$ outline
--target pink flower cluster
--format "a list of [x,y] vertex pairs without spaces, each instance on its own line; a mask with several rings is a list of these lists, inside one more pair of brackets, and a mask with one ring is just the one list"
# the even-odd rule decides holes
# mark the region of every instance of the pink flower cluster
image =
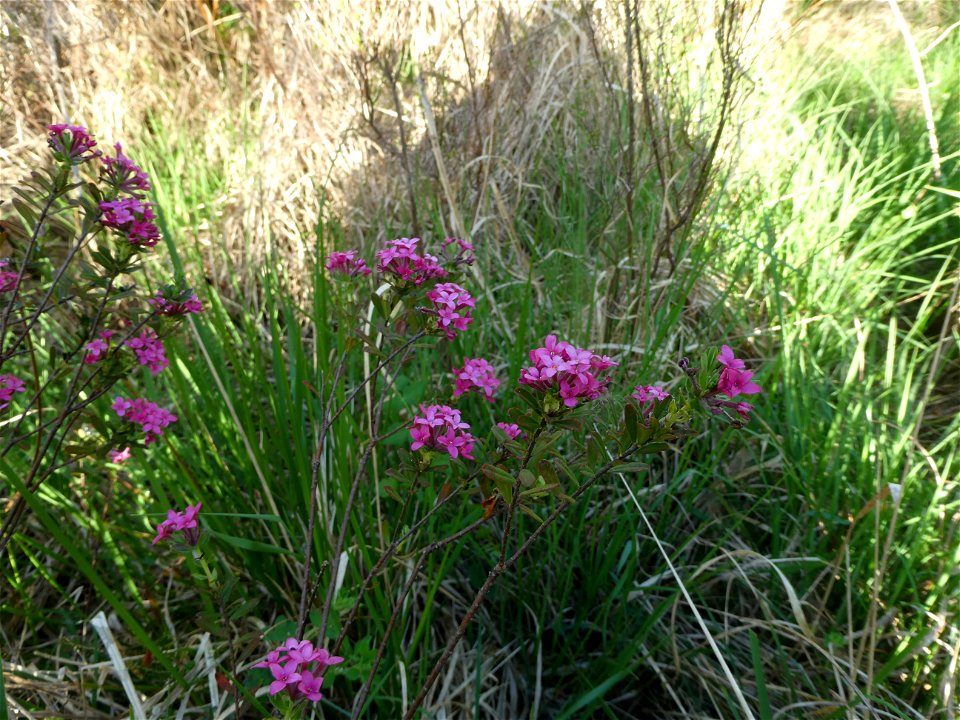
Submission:
[[142,201],[135,197],[127,197],[108,202],[100,202],[100,208],[102,212],[101,223],[106,227],[112,228],[125,234],[129,243],[138,248],[152,248],[159,242],[160,238],[159,230],[152,221],[156,219],[151,203]]
[[112,409],[121,417],[135,424],[140,425],[145,435],[145,444],[150,444],[156,441],[162,435],[165,428],[177,420],[176,416],[152,402],[139,398],[131,400],[118,396],[112,404]]
[[82,360],[86,364],[94,364],[100,361],[105,356],[109,349],[109,343],[114,331],[106,330],[100,333],[100,336],[89,343],[85,347],[87,353]]
[[290,637],[277,648],[269,652],[265,660],[258,663],[253,667],[269,669],[274,678],[269,687],[269,695],[275,695],[285,690],[294,700],[304,699],[315,702],[322,699],[320,691],[324,679],[323,674],[328,667],[342,663],[345,658],[331,655],[326,649],[315,649],[310,641],[300,641],[294,637]]
[[430,279],[443,277],[448,274],[439,263],[438,258],[428,254],[419,255],[416,248],[420,242],[420,238],[399,238],[388,242],[385,248],[377,252],[377,270],[388,275],[393,275],[404,281],[419,285]]
[[533,365],[521,371],[520,382],[542,392],[557,392],[567,407],[574,407],[581,401],[596,399],[605,392],[610,379],[605,372],[618,364],[609,357],[596,355],[592,351],[576,347],[564,341],[558,341],[555,336],[550,335],[545,338],[543,347],[530,351],[529,355]]
[[49,132],[48,144],[54,153],[55,157],[59,160],[77,164],[99,157],[102,153],[94,149],[97,143],[84,127],[65,124],[54,124],[46,126]]
[[117,190],[133,196],[138,196],[150,191],[151,187],[147,173],[134,163],[122,153],[122,147],[120,143],[114,145],[117,155],[115,159],[107,156],[102,157],[102,162],[104,166],[103,175],[107,182]]
[[9,292],[15,290],[17,286],[18,273],[1,269],[5,267],[10,263],[10,259],[0,259],[0,292]]
[[522,432],[518,425],[514,423],[509,423],[499,422],[495,425],[502,430],[511,440],[517,439],[522,433]]
[[202,503],[198,503],[193,506],[187,506],[184,512],[180,513],[172,509],[168,510],[167,519],[161,522],[157,527],[157,534],[151,543],[155,545],[160,541],[168,539],[177,531],[183,532],[185,543],[191,546],[196,546],[199,540],[200,530],[197,519]]
[[632,397],[637,400],[640,405],[645,420],[649,420],[653,412],[654,406],[657,402],[661,402],[669,398],[670,394],[661,388],[656,386],[649,385],[643,386],[637,386],[635,388]]
[[126,341],[126,345],[135,351],[140,365],[149,367],[151,374],[155,376],[170,364],[165,354],[165,349],[162,342],[153,330],[146,328],[139,335]]
[[453,340],[458,332],[463,332],[472,321],[471,309],[475,308],[475,301],[465,289],[454,283],[440,283],[426,293],[426,298],[435,305],[433,309],[424,309],[423,312],[437,317],[438,328],[442,330],[447,338]]
[[750,395],[762,392],[762,388],[752,381],[753,373],[745,368],[745,362],[741,359],[737,359],[729,346],[723,345],[721,351],[716,358],[723,367],[714,392],[726,395],[731,401],[715,400],[714,405],[711,409],[714,414],[720,414],[722,408],[732,409],[740,415],[743,420],[749,421],[749,413],[753,410],[753,405],[744,401],[733,402],[733,398],[739,395]]
[[163,292],[158,290],[155,297],[147,301],[153,307],[159,315],[174,316],[179,316],[189,314],[197,314],[202,312],[204,308],[201,302],[195,293],[190,294],[187,298],[182,297],[172,299],[164,296]]
[[112,449],[108,453],[108,458],[110,462],[118,465],[123,463],[131,458],[131,449],[129,446],[121,450]]
[[337,273],[352,277],[369,275],[371,270],[362,258],[356,258],[356,251],[345,251],[343,252],[333,252],[326,258],[325,267],[332,273]]
[[13,375],[8,374],[4,374],[0,376],[0,411],[6,410],[15,392],[25,392],[25,385],[22,380]]
[[488,401],[494,402],[493,394],[502,382],[496,377],[494,368],[487,360],[464,358],[464,365],[460,368],[453,368],[455,379],[454,397],[458,397],[467,392],[474,391],[481,392]]
[[467,431],[471,426],[463,422],[459,410],[443,405],[420,405],[421,415],[415,417],[410,432],[413,442],[410,449],[414,451],[425,448],[446,452],[455,459],[461,456],[473,460],[471,453],[475,443],[475,437]]

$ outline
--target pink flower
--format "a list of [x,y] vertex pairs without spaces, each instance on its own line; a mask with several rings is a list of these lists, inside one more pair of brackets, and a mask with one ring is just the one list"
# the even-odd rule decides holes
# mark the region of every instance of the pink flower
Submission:
[[185,544],[196,546],[199,540],[200,531],[197,518],[202,503],[198,503],[194,506],[188,506],[182,514],[172,509],[168,510],[167,519],[160,523],[157,528],[157,536],[153,539],[153,544],[169,538],[175,532],[183,532]]
[[436,316],[438,329],[442,330],[448,339],[454,339],[457,333],[465,330],[472,321],[470,310],[475,307],[475,301],[464,288],[454,283],[442,283],[437,285],[426,294],[427,299],[433,303],[434,308],[421,310],[426,314]]
[[151,187],[147,173],[127,158],[122,152],[122,148],[120,142],[114,145],[117,155],[115,159],[108,156],[102,156],[102,162],[105,167],[102,174],[105,180],[118,191],[137,197],[149,191]]
[[139,249],[154,247],[160,240],[159,231],[152,221],[156,218],[150,202],[143,202],[137,197],[128,197],[109,202],[101,202],[99,206],[102,212],[100,223],[106,227],[114,229],[125,235],[129,243]]
[[325,649],[314,649],[312,643],[291,637],[277,648],[269,652],[266,658],[252,667],[269,669],[274,678],[269,687],[269,694],[274,695],[286,691],[294,701],[304,699],[314,702],[319,701],[322,697],[320,690],[324,680],[323,674],[327,667],[343,662],[343,658],[330,655]]
[[420,238],[400,238],[386,242],[386,247],[377,252],[377,270],[386,275],[414,285],[420,285],[430,279],[443,277],[448,274],[442,267],[436,257],[428,254],[421,255],[417,253],[417,247],[420,242]]
[[60,161],[78,164],[100,156],[102,153],[93,149],[97,144],[84,127],[65,124],[54,124],[46,126],[49,132],[48,144],[53,151],[55,158]]
[[364,260],[355,257],[356,251],[346,251],[344,252],[333,252],[326,258],[325,267],[332,273],[337,273],[352,277],[369,275],[371,271]]
[[494,401],[493,394],[502,382],[496,377],[494,367],[484,359],[476,359],[464,358],[464,365],[460,368],[454,368],[455,384],[454,396],[458,397],[467,392],[475,391],[482,393],[490,403]]
[[645,423],[649,424],[649,418],[652,416],[655,404],[667,400],[671,395],[660,387],[650,385],[646,386],[641,386],[637,385],[632,396],[640,405]]
[[180,293],[170,292],[165,296],[164,291],[158,290],[154,298],[146,301],[154,307],[158,315],[177,316],[189,314],[197,314],[203,311],[203,306],[196,294],[188,290]]
[[156,441],[162,435],[165,428],[177,420],[175,415],[153,403],[143,399],[128,400],[122,397],[117,397],[112,405],[112,409],[121,417],[132,423],[139,425],[145,434],[145,444],[150,444]]
[[445,452],[455,459],[461,456],[473,460],[471,453],[475,443],[474,435],[462,431],[470,429],[470,424],[462,422],[459,410],[446,406],[436,405],[426,406],[420,405],[421,415],[415,417],[410,432],[412,440],[411,450],[415,451],[424,448]]
[[83,363],[88,364],[94,364],[98,362],[105,356],[109,349],[109,340],[114,333],[108,329],[100,333],[100,337],[95,339],[86,345],[85,348],[88,352],[83,359]]
[[717,391],[726,395],[732,398],[738,395],[744,394],[745,395],[762,393],[762,388],[751,381],[753,375],[752,371],[736,369],[727,366],[721,373],[716,388]]
[[498,422],[497,427],[501,429],[510,439],[515,440],[523,433],[517,424]]
[[318,664],[321,672],[327,667],[339,664],[345,661],[343,657],[331,655],[326,649],[320,649],[315,651],[312,660]]
[[277,664],[281,662],[281,649],[277,648],[269,652],[265,660],[255,664],[253,667],[258,668],[268,668],[272,665]]
[[168,521],[164,521],[159,524],[157,528],[157,534],[151,543],[154,545],[171,537],[175,529],[174,525]]
[[162,342],[150,328],[143,330],[140,335],[126,341],[126,345],[134,350],[141,365],[149,367],[151,374],[155,376],[165,368],[169,366],[169,362],[165,354],[165,350]]
[[754,408],[754,406],[747,402],[738,402],[733,408],[741,417],[743,420],[748,421],[750,417],[750,413]]
[[317,702],[323,697],[320,692],[320,688],[323,682],[323,675],[316,675],[309,671],[305,671],[301,674],[300,681],[296,688],[298,693],[310,701]]
[[0,376],[0,411],[5,410],[9,405],[14,393],[26,391],[24,381],[13,375],[8,374],[4,374]]
[[721,351],[716,358],[718,362],[726,368],[737,369],[745,369],[745,364],[743,360],[735,358],[733,351],[728,345],[723,345]]
[[596,399],[605,392],[610,380],[607,371],[618,364],[609,357],[597,355],[588,350],[576,347],[566,342],[557,340],[556,336],[550,335],[545,338],[543,347],[530,351],[529,356],[533,365],[521,371],[520,382],[544,393],[556,393],[567,407],[573,407],[582,402]]
[[270,666],[270,670],[275,680],[269,685],[269,694],[274,695],[286,689],[291,685],[295,685],[300,681],[301,675],[298,671],[300,665],[295,661],[291,661],[284,665],[275,664]]
[[[712,413],[718,415],[728,414],[724,411],[732,411],[737,413],[742,421],[748,421],[753,408],[750,403],[733,400],[740,395],[750,395],[762,392],[762,388],[752,381],[753,373],[745,368],[745,362],[741,359],[737,359],[729,346],[724,345],[716,358],[722,367],[716,386],[702,397]],[[740,423],[736,420],[735,425]]]
[[131,458],[131,451],[130,447],[127,447],[122,450],[110,450],[108,453],[108,457],[110,462],[118,465],[123,463]]
[[[19,273],[10,271],[0,270],[0,292],[11,292],[17,288],[18,274]],[[0,259],[0,268],[6,267],[10,263],[10,259]]]

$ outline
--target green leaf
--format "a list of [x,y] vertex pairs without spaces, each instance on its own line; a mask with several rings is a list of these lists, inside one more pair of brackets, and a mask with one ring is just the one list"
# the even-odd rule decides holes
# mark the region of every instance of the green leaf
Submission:
[[289,550],[273,545],[251,540],[245,538],[233,536],[210,530],[209,532],[211,536],[225,543],[244,550],[274,554],[289,554]]

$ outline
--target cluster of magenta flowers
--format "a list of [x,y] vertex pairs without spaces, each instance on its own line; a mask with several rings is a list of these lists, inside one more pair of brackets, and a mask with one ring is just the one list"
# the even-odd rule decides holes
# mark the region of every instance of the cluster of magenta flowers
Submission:
[[253,666],[268,669],[273,677],[268,691],[271,696],[285,691],[294,701],[303,699],[316,702],[322,699],[320,689],[324,680],[324,673],[328,667],[342,663],[345,658],[331,655],[326,649],[316,649],[311,642],[290,637],[281,645],[268,653],[266,659]]
[[101,224],[122,233],[131,245],[139,249],[150,248],[154,247],[160,240],[159,230],[153,222],[156,218],[151,203],[142,201],[136,197],[129,197],[99,203],[102,213]]
[[637,385],[632,396],[639,403],[644,420],[648,422],[654,410],[655,404],[667,400],[671,395],[661,387],[651,385],[641,386]]
[[501,383],[496,376],[494,367],[487,361],[479,358],[475,359],[465,358],[463,366],[459,368],[453,368],[455,383],[454,396],[459,397],[465,393],[473,391],[481,393],[489,402],[494,402],[494,393]]
[[388,277],[392,277],[406,283],[411,283],[418,286],[431,279],[445,277],[448,273],[441,265],[438,258],[426,253],[418,254],[419,238],[400,238],[387,242],[385,247],[376,253],[377,261],[377,270]]
[[326,258],[325,265],[326,269],[335,274],[341,274],[350,277],[365,276],[370,274],[371,270],[363,259],[356,257],[356,251],[337,251],[332,253]]
[[55,157],[60,161],[72,164],[78,164],[101,156],[102,154],[99,150],[95,150],[97,143],[84,127],[65,124],[54,124],[48,126],[48,144],[53,151]]
[[[165,353],[164,345],[151,328],[144,328],[140,334],[127,340],[124,344],[133,350],[140,365],[147,366],[154,376],[170,365]],[[111,339],[115,334],[113,330],[103,330],[100,335],[85,346],[87,352],[83,359],[84,364],[94,364],[102,360],[108,354],[110,347]]]
[[173,536],[174,532],[182,532],[184,541],[188,546],[196,546],[199,540],[200,532],[198,517],[202,503],[198,503],[192,506],[188,505],[184,511],[180,512],[170,509],[165,520],[158,524],[156,537],[151,541],[154,545]]
[[520,382],[542,392],[556,392],[567,407],[575,407],[579,402],[596,399],[605,392],[610,380],[608,371],[619,364],[609,357],[598,355],[589,350],[578,348],[564,341],[558,341],[555,336],[550,335],[545,338],[543,347],[530,351],[529,356],[533,365],[523,370],[520,375]]
[[[748,402],[735,400],[736,396],[757,394],[762,392],[762,388],[752,381],[753,373],[745,368],[744,361],[735,357],[734,353],[729,346],[723,345],[721,351],[716,358],[722,367],[717,384],[713,391],[705,397],[713,414],[722,414],[724,409],[732,410],[739,414],[744,421],[748,421],[754,406]],[[719,396],[724,395],[727,399]]]
[[411,450],[416,451],[422,448],[447,453],[453,459],[460,457],[473,460],[471,453],[476,441],[475,437],[468,432],[470,425],[462,421],[460,410],[444,405],[420,405],[421,414],[415,417],[410,432],[412,439]]
[[0,376],[0,411],[4,411],[9,405],[14,393],[26,391],[24,381],[11,374],[4,374]]
[[436,317],[437,325],[449,340],[455,339],[457,333],[465,331],[473,321],[471,310],[475,308],[475,300],[465,289],[454,283],[441,283],[432,288],[426,295],[427,299],[434,305],[432,309],[425,308],[421,310],[426,314]]
[[116,157],[106,157],[98,150],[94,150],[97,143],[84,127],[59,124],[48,126],[48,143],[59,161],[76,165],[100,157],[102,161],[102,178],[114,191],[113,199],[100,202],[101,224],[122,234],[130,245],[140,250],[154,247],[160,241],[160,233],[154,222],[156,216],[150,203],[142,200],[142,195],[151,189],[148,174],[123,154],[121,144],[115,144]]
[[145,193],[150,191],[151,187],[147,173],[125,156],[122,151],[121,143],[115,143],[115,148],[117,155],[114,159],[106,155],[102,157],[103,168],[102,173],[105,181],[119,192],[138,197]]
[[154,377],[169,365],[169,361],[166,356],[164,345],[153,330],[146,328],[139,335],[126,341],[126,345],[134,350],[140,365],[147,366]]
[[[442,241],[442,259],[420,250],[420,238],[398,238],[387,242],[376,254],[378,272],[382,273],[387,281],[401,289],[420,286],[429,281],[449,276],[443,262],[453,267],[472,264],[474,260],[473,245],[467,241],[455,238],[447,238]],[[426,315],[436,318],[436,327],[449,339],[454,339],[458,332],[464,331],[472,322],[471,310],[475,308],[475,300],[465,289],[454,283],[440,283],[431,288],[425,295],[432,306],[419,309]],[[334,251],[325,258],[325,266],[331,273],[350,277],[365,276],[372,272],[363,259],[358,258],[355,251]]]
[[18,273],[13,271],[3,270],[10,263],[10,259],[0,259],[0,292],[11,292],[17,288]]
[[114,333],[112,330],[103,330],[100,335],[85,346],[87,352],[83,359],[84,364],[95,364],[104,358],[109,350],[110,346],[110,340]]
[[164,429],[176,421],[177,416],[154,403],[141,398],[127,399],[119,395],[112,404],[112,408],[118,416],[132,423],[140,426],[145,435],[144,442],[148,445],[156,441],[163,433]]
[[509,423],[499,422],[495,425],[506,434],[511,440],[515,440],[523,434],[522,431],[518,425],[514,423]]
[[203,305],[195,293],[190,293],[180,298],[170,298],[164,295],[163,291],[157,291],[155,297],[148,300],[148,304],[150,304],[158,315],[171,316],[180,316],[190,314],[197,314],[203,312]]

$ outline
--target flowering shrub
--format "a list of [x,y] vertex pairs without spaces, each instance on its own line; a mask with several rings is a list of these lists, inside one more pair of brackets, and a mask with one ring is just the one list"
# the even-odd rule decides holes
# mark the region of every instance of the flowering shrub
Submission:
[[[355,329],[331,378],[321,377],[319,426],[309,429],[315,439],[299,584],[301,594],[295,634],[248,668],[270,671],[264,693],[295,716],[297,705],[321,701],[328,667],[345,662],[340,653],[369,589],[397,553],[414,560],[392,616],[366,669],[366,678],[353,695],[353,717],[360,717],[399,614],[427,556],[475,532],[490,554],[490,571],[405,713],[408,719],[416,715],[493,583],[511,569],[573,502],[610,474],[644,472],[638,457],[668,451],[715,415],[740,428],[754,408],[740,397],[761,392],[746,364],[727,346],[702,358],[696,368],[686,358],[679,362],[687,381],[671,384],[670,394],[656,385],[636,385],[631,396],[619,361],[549,335],[528,354],[530,363],[505,383],[487,359],[466,357],[454,371],[452,400],[447,373],[418,403],[419,411],[387,432],[380,429],[385,400],[409,355],[440,339],[447,357],[473,325],[478,302],[465,286],[464,269],[475,261],[473,244],[448,237],[432,255],[419,238],[397,238],[376,252],[376,276],[357,251],[334,251],[323,262],[340,289],[330,295],[339,328]],[[11,481],[19,495],[0,528],[0,551],[10,540],[26,506],[38,502],[37,487],[89,458],[118,465],[129,462],[137,450],[159,442],[178,418],[160,402],[140,395],[136,386],[145,368],[155,377],[170,365],[163,339],[204,308],[197,296],[180,282],[140,296],[135,283],[141,260],[161,239],[147,175],[115,145],[115,157],[104,157],[85,128],[55,124],[47,140],[59,165],[27,188],[13,205],[18,217],[3,220],[15,254],[0,263],[0,411],[8,413],[3,429],[4,452],[20,452],[29,475]],[[359,587],[336,597],[345,576],[339,566],[356,523],[351,515],[373,451],[389,436],[409,431],[409,452],[382,447],[380,456],[390,463],[391,497],[399,497],[393,538],[363,575]],[[332,553],[318,568],[314,557],[318,529],[320,482],[331,430],[366,388],[370,438],[359,455],[345,506],[323,516],[341,518]],[[153,545],[181,536],[185,560],[222,605],[229,568],[210,568],[204,550],[218,533],[201,533],[199,501],[181,511],[170,509],[156,528]],[[449,505],[468,521],[447,536],[430,538],[429,518]],[[348,388],[347,350],[359,346],[369,355],[368,370]],[[315,637],[333,640],[329,651],[303,639],[315,603],[322,609]],[[48,251],[50,235],[70,230],[65,258],[55,261]],[[485,416],[471,417],[469,400],[457,408],[460,397],[475,392],[491,405]],[[57,413],[40,412],[56,398]],[[110,393],[121,380],[128,392]],[[76,182],[78,172],[92,177]]]
[[[178,330],[177,317],[202,311],[201,301],[182,282],[164,286],[152,296],[139,295],[137,283],[143,256],[154,249],[161,239],[155,209],[144,197],[152,189],[148,175],[115,145],[116,156],[105,156],[85,127],[57,123],[48,127],[53,167],[37,172],[17,191],[0,220],[12,254],[0,260],[0,387],[0,410],[11,415],[0,431],[3,455],[13,454],[28,471],[23,478],[11,478],[13,500],[0,527],[0,551],[8,544],[27,508],[37,502],[36,489],[55,476],[69,474],[88,458],[118,464],[129,461],[136,449],[157,442],[177,417],[152,399],[115,397],[107,422],[92,422],[92,410],[109,411],[109,391],[120,381],[133,390],[142,365],[154,376],[170,365],[162,337]],[[13,411],[14,392],[23,396],[24,402]],[[189,538],[196,525],[178,527]],[[130,437],[134,428],[142,432],[141,438]]]

